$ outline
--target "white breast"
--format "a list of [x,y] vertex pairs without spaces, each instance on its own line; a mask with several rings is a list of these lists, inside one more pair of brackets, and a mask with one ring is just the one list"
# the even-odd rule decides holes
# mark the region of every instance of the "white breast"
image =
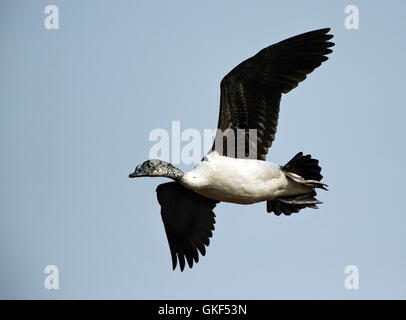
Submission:
[[200,194],[216,200],[244,204],[249,204],[261,201],[270,200],[282,195],[288,186],[289,182],[278,165],[270,162],[248,159],[238,159],[220,156],[215,152],[206,155],[207,161],[203,161],[200,165],[193,170],[185,174],[182,180],[182,184]]

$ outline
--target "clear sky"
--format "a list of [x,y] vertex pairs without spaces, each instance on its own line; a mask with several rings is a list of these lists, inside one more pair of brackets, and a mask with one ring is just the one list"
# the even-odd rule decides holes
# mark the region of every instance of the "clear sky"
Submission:
[[[184,1],[64,1],[60,0],[10,1],[0,3],[0,157],[0,298],[58,299],[63,298],[194,299],[219,298],[242,299],[313,299],[406,298],[406,213],[403,205],[405,185],[405,119],[404,96],[406,3],[401,1]],[[180,120],[181,130],[215,128],[217,124],[220,80],[232,68],[264,47],[294,35],[324,27],[331,27],[336,45],[330,59],[282,99],[279,125],[276,140],[268,156],[269,160],[283,165],[300,150],[319,159],[330,191],[320,193],[318,198],[325,203],[317,210],[308,209],[289,217],[266,214],[266,203],[247,206],[220,203],[216,208],[216,229],[206,256],[191,270],[172,272],[170,254],[155,194],[155,187],[166,180],[161,178],[130,180],[127,174],[146,158],[153,143],[148,140],[149,133],[156,128],[170,129],[172,120]],[[59,270],[59,290],[47,290],[44,286],[44,267],[55,264]],[[344,8],[350,4],[359,5],[359,30],[346,30]],[[44,27],[45,7],[50,4],[59,7],[59,30],[48,30]],[[346,290],[344,267],[355,264],[359,269],[359,290]],[[181,169],[188,170],[194,166],[180,165]]]

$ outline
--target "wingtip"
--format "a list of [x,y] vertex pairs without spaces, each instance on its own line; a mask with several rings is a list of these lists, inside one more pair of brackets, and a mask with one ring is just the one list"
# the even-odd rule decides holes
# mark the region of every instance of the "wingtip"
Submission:
[[323,28],[318,31],[320,31],[324,33],[325,34],[329,33],[331,30],[331,28],[329,27],[325,27],[327,28]]
[[314,34],[323,35],[327,35],[331,30],[330,26],[325,28],[315,29],[315,30],[307,32],[307,33]]
[[181,272],[183,272],[184,268],[185,268],[185,264],[180,264],[179,267]]
[[318,32],[319,35],[323,36],[323,39],[328,40],[332,39],[334,36],[334,35],[330,33],[331,29],[332,28],[325,28],[321,29],[315,31]]

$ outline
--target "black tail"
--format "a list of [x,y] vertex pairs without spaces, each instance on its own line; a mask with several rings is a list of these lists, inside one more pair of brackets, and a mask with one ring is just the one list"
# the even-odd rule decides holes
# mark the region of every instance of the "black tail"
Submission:
[[312,159],[310,154],[304,156],[302,152],[298,152],[285,166],[281,167],[283,171],[296,174],[300,176],[306,180],[311,180],[320,181],[323,177],[321,174],[321,167],[317,164],[320,162],[316,159]]
[[299,152],[284,166],[281,167],[286,176],[296,182],[311,187],[313,190],[309,193],[296,196],[281,197],[267,201],[267,213],[273,212],[277,215],[283,214],[287,215],[298,212],[307,207],[317,209],[317,205],[322,203],[315,198],[317,194],[314,188],[319,188],[327,190],[327,185],[321,182],[322,177],[321,172],[321,168],[317,159],[312,159],[310,155],[305,155],[301,152]]

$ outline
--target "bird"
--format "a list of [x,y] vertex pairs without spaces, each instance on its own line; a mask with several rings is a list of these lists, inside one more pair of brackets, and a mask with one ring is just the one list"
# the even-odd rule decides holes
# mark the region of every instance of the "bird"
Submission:
[[290,215],[306,208],[316,209],[321,202],[316,199],[316,189],[328,190],[326,184],[322,182],[321,168],[318,161],[309,154],[297,153],[289,162],[281,166],[266,160],[267,153],[275,138],[282,94],[286,94],[296,87],[315,69],[328,59],[327,55],[333,52],[331,47],[335,45],[331,40],[330,28],[323,28],[298,35],[268,46],[235,67],[220,82],[220,107],[217,131],[214,140],[213,146],[194,169],[188,172],[184,172],[168,162],[156,159],[147,160],[136,167],[128,178],[149,177],[166,177],[174,181],[159,184],[156,190],[162,219],[170,250],[173,270],[179,265],[180,271],[184,270],[186,263],[191,269],[199,260],[199,254],[204,257],[214,231],[215,217],[213,210],[220,202],[226,202],[245,205],[261,202],[266,202],[267,213]]

